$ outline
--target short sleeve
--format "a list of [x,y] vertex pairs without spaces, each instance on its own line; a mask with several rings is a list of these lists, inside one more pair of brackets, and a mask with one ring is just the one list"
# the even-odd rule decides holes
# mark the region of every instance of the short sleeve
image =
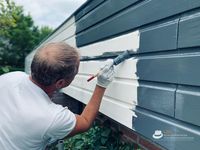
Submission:
[[56,109],[58,110],[53,120],[53,121],[49,127],[44,137],[48,139],[48,143],[51,143],[59,139],[61,139],[68,135],[74,128],[76,124],[76,119],[75,114],[73,114],[67,107],[63,107],[61,106]]

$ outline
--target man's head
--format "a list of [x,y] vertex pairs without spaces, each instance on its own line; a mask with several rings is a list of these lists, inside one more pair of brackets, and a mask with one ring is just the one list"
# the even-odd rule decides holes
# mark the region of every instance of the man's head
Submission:
[[31,66],[31,73],[32,79],[38,83],[43,86],[48,86],[55,85],[57,89],[59,89],[68,86],[74,78],[78,71],[80,56],[77,50],[74,48],[63,42],[58,42],[60,43],[51,43],[44,46],[37,51],[33,59]]

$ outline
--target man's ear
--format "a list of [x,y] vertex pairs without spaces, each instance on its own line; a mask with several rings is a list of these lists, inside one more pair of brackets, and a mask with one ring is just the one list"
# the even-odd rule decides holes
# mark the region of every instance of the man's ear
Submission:
[[67,82],[63,79],[59,79],[56,83],[56,85],[55,85],[57,89],[60,89],[64,87],[66,83]]

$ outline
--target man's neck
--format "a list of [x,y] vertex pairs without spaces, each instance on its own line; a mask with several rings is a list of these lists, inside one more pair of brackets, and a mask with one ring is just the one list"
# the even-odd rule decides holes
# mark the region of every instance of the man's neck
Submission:
[[39,87],[51,98],[53,95],[53,94],[56,90],[54,86],[53,85],[51,86],[44,86],[35,81],[30,75],[29,78],[34,84],[35,84]]

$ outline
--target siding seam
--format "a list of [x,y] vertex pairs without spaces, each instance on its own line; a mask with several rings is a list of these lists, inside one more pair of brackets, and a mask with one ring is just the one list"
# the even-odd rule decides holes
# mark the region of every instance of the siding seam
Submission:
[[[177,27],[177,31],[176,35],[177,33],[176,46],[177,51],[178,50],[178,54],[180,54],[180,49],[178,49],[178,48],[179,34],[179,25],[181,18],[178,19]],[[176,85],[174,96],[174,117],[175,119],[176,111],[176,97],[179,84],[179,79],[178,82]]]

